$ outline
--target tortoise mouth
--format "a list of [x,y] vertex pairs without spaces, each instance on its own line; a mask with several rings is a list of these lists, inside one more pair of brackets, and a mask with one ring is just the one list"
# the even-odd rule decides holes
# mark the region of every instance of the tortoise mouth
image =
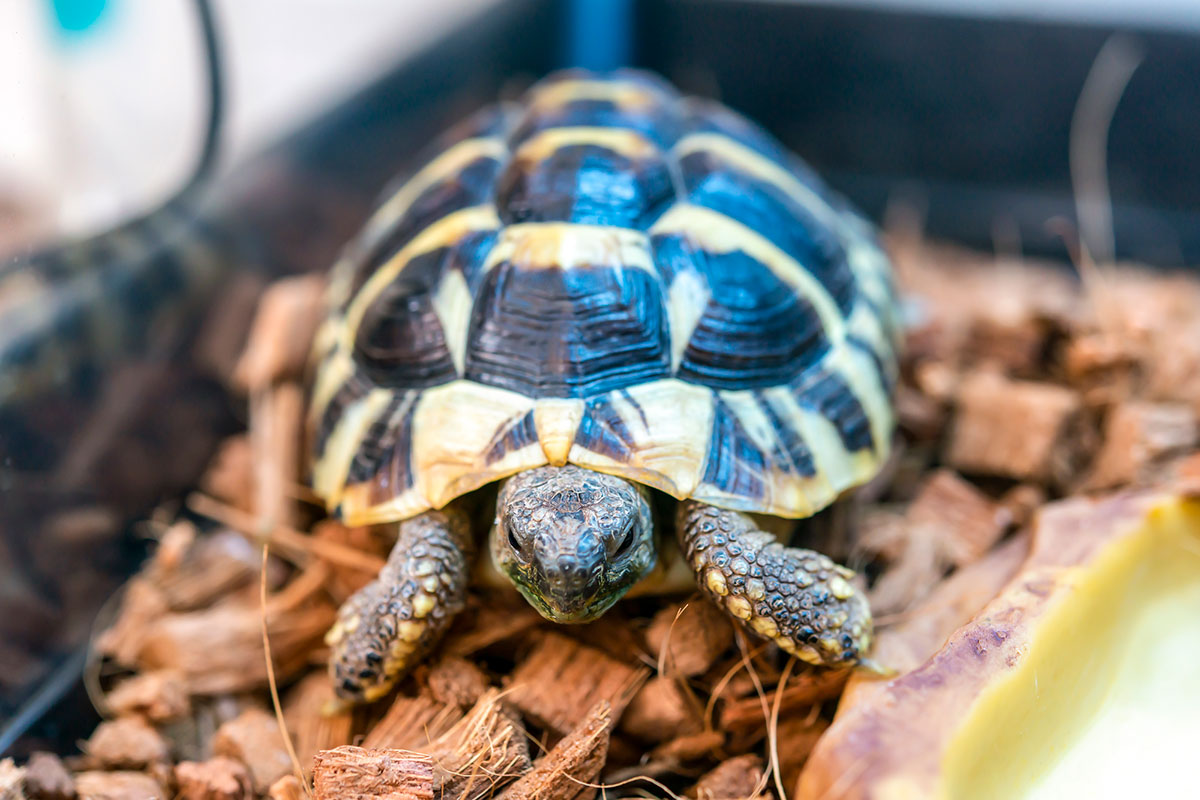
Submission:
[[634,581],[625,581],[615,584],[605,579],[603,572],[597,572],[584,584],[568,586],[560,586],[532,573],[536,570],[523,569],[521,564],[512,563],[504,566],[502,570],[527,602],[549,621],[562,624],[578,624],[592,621],[600,617],[619,600]]

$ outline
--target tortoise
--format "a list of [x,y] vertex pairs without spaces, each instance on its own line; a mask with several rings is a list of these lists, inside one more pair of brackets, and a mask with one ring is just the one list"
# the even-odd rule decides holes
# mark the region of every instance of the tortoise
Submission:
[[501,480],[487,539],[492,563],[545,618],[569,624],[595,619],[640,581],[660,572],[672,526],[680,555],[701,589],[749,630],[812,665],[845,666],[861,661],[873,636],[869,608],[850,571],[817,552],[786,546],[759,525],[767,517],[806,519],[876,473],[888,453],[894,422],[889,396],[895,373],[894,297],[888,264],[867,223],[762,129],[714,101],[686,98],[654,74],[623,70],[615,73],[556,73],[535,84],[518,103],[503,103],[479,113],[445,136],[438,154],[386,197],[330,273],[327,316],[317,333],[310,410],[313,490],[349,525],[396,523],[397,541],[379,577],[345,602],[329,635],[331,676],[342,701],[368,702],[381,696],[434,646],[464,602],[478,535],[459,498]]

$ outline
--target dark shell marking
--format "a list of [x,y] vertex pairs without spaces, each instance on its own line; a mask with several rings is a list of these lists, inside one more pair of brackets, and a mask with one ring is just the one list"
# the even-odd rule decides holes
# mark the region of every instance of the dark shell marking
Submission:
[[320,365],[313,393],[314,488],[354,523],[406,518],[488,482],[546,464],[574,463],[727,508],[799,517],[809,515],[876,471],[888,448],[893,422],[887,395],[895,375],[893,296],[887,263],[869,229],[801,163],[758,127],[714,102],[683,98],[653,76],[623,71],[610,76],[563,73],[534,86],[520,104],[482,113],[460,127],[440,154],[391,192],[332,273],[330,316],[317,339]]

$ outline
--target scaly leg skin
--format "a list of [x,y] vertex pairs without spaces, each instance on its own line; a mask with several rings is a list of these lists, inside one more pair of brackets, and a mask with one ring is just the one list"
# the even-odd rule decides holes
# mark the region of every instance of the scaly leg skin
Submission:
[[344,704],[368,703],[382,697],[436,645],[455,615],[464,607],[474,546],[467,516],[456,508],[439,511],[431,511],[400,523],[396,543],[378,578],[355,593],[340,609],[337,621],[325,638],[332,650],[329,669],[338,698]]
[[748,516],[693,501],[683,501],[679,507],[677,527],[682,552],[696,575],[698,585],[719,605],[725,608],[751,631],[774,642],[785,651],[806,662],[827,667],[849,666],[862,662],[872,639],[872,622],[866,598],[847,581],[855,574],[818,552],[780,545],[772,535],[759,530]]

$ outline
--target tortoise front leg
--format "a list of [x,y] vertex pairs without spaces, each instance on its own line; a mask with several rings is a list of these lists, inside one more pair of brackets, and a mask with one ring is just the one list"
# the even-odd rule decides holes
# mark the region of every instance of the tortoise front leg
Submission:
[[861,661],[871,643],[872,623],[867,599],[847,581],[855,574],[815,551],[783,546],[771,535],[760,530],[748,516],[693,501],[681,502],[676,523],[681,549],[704,592],[753,632],[775,642],[780,648],[806,662],[824,666],[847,666]]
[[468,518],[461,510],[431,511],[400,523],[396,543],[379,577],[355,593],[339,610],[338,619],[325,638],[332,650],[328,667],[339,699],[353,703],[370,702],[386,694],[399,679],[436,645],[455,615],[464,607],[473,547]]

